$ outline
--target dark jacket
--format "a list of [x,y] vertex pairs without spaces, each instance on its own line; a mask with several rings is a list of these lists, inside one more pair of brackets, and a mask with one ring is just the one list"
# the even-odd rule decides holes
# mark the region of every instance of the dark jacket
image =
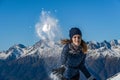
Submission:
[[85,59],[86,55],[82,52],[82,48],[79,46],[77,50],[75,50],[72,43],[68,44],[66,44],[63,49],[61,55],[61,64],[65,66],[66,68],[65,73],[64,71],[64,76],[67,78],[71,78],[78,74],[79,72],[80,69],[88,79],[89,76],[90,78],[90,74],[86,68],[84,64],[85,63]]

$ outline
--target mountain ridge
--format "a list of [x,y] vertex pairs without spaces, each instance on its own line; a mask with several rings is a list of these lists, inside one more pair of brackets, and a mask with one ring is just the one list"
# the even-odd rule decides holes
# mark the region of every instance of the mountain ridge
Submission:
[[[60,44],[60,42],[58,42],[39,40],[41,41],[36,42],[33,46],[29,47],[27,47],[21,44],[15,45],[11,47],[6,51],[4,52],[0,52],[0,63],[1,61],[0,68],[0,73],[3,74],[4,72],[4,76],[2,75],[0,75],[1,78],[5,78],[3,77],[6,76],[6,78],[1,80],[6,80],[11,78],[11,76],[15,75],[14,80],[16,80],[20,77],[21,78],[19,80],[24,80],[23,78],[31,80],[47,80],[45,79],[50,80],[49,76],[50,72],[52,69],[60,66],[60,57],[61,51],[64,45]],[[120,72],[120,68],[119,70],[120,64],[119,66],[120,60],[120,41],[118,40],[113,40],[109,42],[108,41],[104,41],[100,43],[99,43],[95,41],[91,41],[87,42],[88,48],[88,53],[86,59],[86,66],[92,75],[96,77],[97,79],[98,80],[105,80],[115,74],[119,72]],[[28,78],[28,74],[32,76],[32,70],[36,75],[39,74],[36,79],[34,74],[33,78],[29,77]],[[21,76],[25,69],[25,75],[22,77],[21,77],[19,76],[20,74]],[[86,78],[83,76],[81,76],[81,80],[85,80]],[[18,73],[19,74],[15,74],[16,70],[20,69]],[[41,71],[43,72],[41,75],[39,71]],[[6,74],[12,75],[8,77]],[[9,71],[11,73],[6,73]],[[13,68],[11,67],[16,66]],[[21,69],[22,67],[23,69],[23,70]],[[41,70],[43,69],[44,71]],[[6,52],[8,53],[5,53]],[[6,55],[8,56],[5,56]],[[42,76],[44,77],[41,77]]]

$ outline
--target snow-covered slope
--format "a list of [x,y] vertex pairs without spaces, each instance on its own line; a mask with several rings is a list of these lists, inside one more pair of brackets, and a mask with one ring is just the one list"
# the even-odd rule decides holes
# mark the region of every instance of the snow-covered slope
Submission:
[[[107,42],[106,40],[100,43],[93,41],[87,42],[88,46],[88,53],[86,59],[86,65],[88,69],[91,73],[93,75],[98,79],[96,80],[105,80],[115,74],[119,72],[120,72],[120,41],[118,40],[113,40],[109,42]],[[2,52],[0,52],[0,60],[15,60],[14,64],[15,63],[20,63],[22,62],[23,64],[27,62],[25,61],[33,62],[40,59],[41,60],[43,60],[44,66],[48,75],[49,75],[50,71],[54,68],[59,67],[60,63],[60,54],[63,47],[63,45],[62,45],[58,42],[55,43],[55,42],[47,40],[40,40],[32,46],[30,47],[25,47],[25,46],[21,44],[15,45],[10,48],[6,51]],[[81,80],[83,80],[83,77],[81,75]],[[42,76],[45,74],[39,74]],[[34,58],[29,58],[32,57]],[[31,64],[30,62],[29,64]]]
[[27,47],[21,44],[16,44],[18,45],[15,45],[11,47],[6,51],[2,52],[0,52],[0,59],[9,59],[7,58],[15,59],[19,57],[23,54],[26,53],[26,49]]

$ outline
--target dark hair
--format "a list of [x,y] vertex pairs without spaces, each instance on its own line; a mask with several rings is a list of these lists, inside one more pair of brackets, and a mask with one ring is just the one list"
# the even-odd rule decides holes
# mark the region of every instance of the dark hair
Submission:
[[[81,44],[80,45],[82,46],[82,50],[84,54],[86,54],[88,47],[87,49],[87,45],[85,41],[83,40],[81,40]],[[66,44],[72,43],[72,40],[68,39],[65,39],[61,40],[61,42],[63,45]]]

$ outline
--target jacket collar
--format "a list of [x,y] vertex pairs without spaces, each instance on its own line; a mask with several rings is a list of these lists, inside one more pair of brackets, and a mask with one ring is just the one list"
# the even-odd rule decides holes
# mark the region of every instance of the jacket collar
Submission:
[[78,54],[82,51],[82,47],[81,46],[77,46],[72,43],[69,44],[69,50],[70,48],[69,53],[74,54]]

